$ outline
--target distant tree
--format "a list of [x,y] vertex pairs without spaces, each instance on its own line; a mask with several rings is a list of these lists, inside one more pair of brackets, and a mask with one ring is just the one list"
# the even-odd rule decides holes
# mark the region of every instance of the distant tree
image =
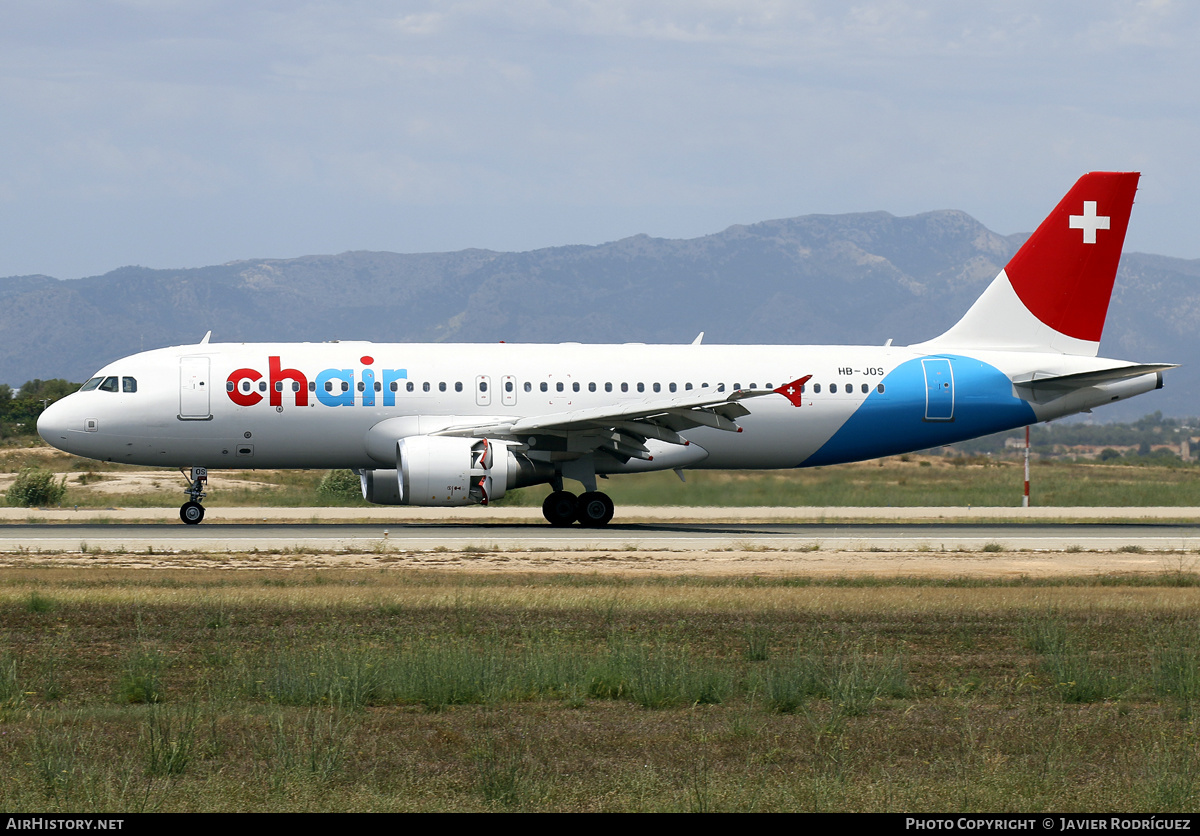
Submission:
[[1149,430],[1160,429],[1165,426],[1177,423],[1170,419],[1164,420],[1161,410],[1151,414],[1147,415],[1133,423],[1134,428],[1140,430]]
[[55,401],[77,390],[79,385],[63,379],[40,380],[36,379],[24,383],[14,397],[12,388],[0,383],[0,437],[17,436],[29,436],[34,434],[38,417],[46,405]]
[[74,392],[79,388],[80,384],[70,382],[64,379],[53,379],[47,380],[36,379],[25,382],[20,388],[18,398],[22,399],[55,401]]

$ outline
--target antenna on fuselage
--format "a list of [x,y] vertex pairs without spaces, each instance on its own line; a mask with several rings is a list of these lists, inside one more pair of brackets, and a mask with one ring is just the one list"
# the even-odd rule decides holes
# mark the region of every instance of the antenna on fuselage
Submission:
[[199,345],[207,345],[211,336],[212,332],[210,329],[204,336],[199,343]]
[[696,338],[692,341],[691,345],[701,345],[705,332],[701,331]]

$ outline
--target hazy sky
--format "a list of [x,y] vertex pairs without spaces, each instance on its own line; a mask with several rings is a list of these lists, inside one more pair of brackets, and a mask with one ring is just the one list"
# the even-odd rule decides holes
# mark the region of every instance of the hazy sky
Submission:
[[808,2],[601,0],[597,2],[295,2],[204,0],[2,0],[0,21],[0,276],[39,273],[74,279],[128,265],[176,267],[362,249],[420,252],[477,247],[505,250],[608,241],[639,233],[691,238],[736,224],[813,213],[963,209],[999,233],[1031,231],[1083,171],[1102,169],[1144,172],[1126,247],[1175,256],[1200,258],[1195,194],[1200,193],[1200,2]]

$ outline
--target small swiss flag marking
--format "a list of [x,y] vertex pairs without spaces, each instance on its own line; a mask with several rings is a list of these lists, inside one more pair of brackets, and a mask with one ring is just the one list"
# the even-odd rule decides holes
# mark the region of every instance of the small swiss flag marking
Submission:
[[812,375],[807,375],[803,377],[779,387],[773,390],[774,392],[782,395],[788,399],[796,408],[802,406],[803,388],[804,384],[811,379]]

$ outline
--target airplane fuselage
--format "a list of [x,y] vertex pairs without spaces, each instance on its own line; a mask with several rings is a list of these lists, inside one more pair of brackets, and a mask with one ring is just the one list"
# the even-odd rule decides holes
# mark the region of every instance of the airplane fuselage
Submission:
[[[1041,404],[1022,396],[1012,381],[1033,373],[1071,374],[1115,366],[1112,360],[1047,353],[991,351],[974,355],[930,354],[908,347],[659,345],[399,344],[341,342],[288,344],[201,344],[148,351],[115,362],[96,372],[97,385],[50,406],[38,426],[48,442],[67,451],[100,460],[159,467],[202,466],[214,469],[395,467],[395,439],[538,415],[561,414],[613,404],[668,401],[702,392],[773,388],[809,374],[800,409],[779,394],[746,401],[750,413],[738,421],[741,433],[700,426],[681,433],[697,450],[665,444],[653,460],[601,461],[596,472],[633,472],[674,467],[729,469],[787,468],[848,462],[926,448],[1058,417],[1154,389],[1161,381],[1154,373],[1081,389]],[[570,433],[533,444],[532,453],[570,454]]]

